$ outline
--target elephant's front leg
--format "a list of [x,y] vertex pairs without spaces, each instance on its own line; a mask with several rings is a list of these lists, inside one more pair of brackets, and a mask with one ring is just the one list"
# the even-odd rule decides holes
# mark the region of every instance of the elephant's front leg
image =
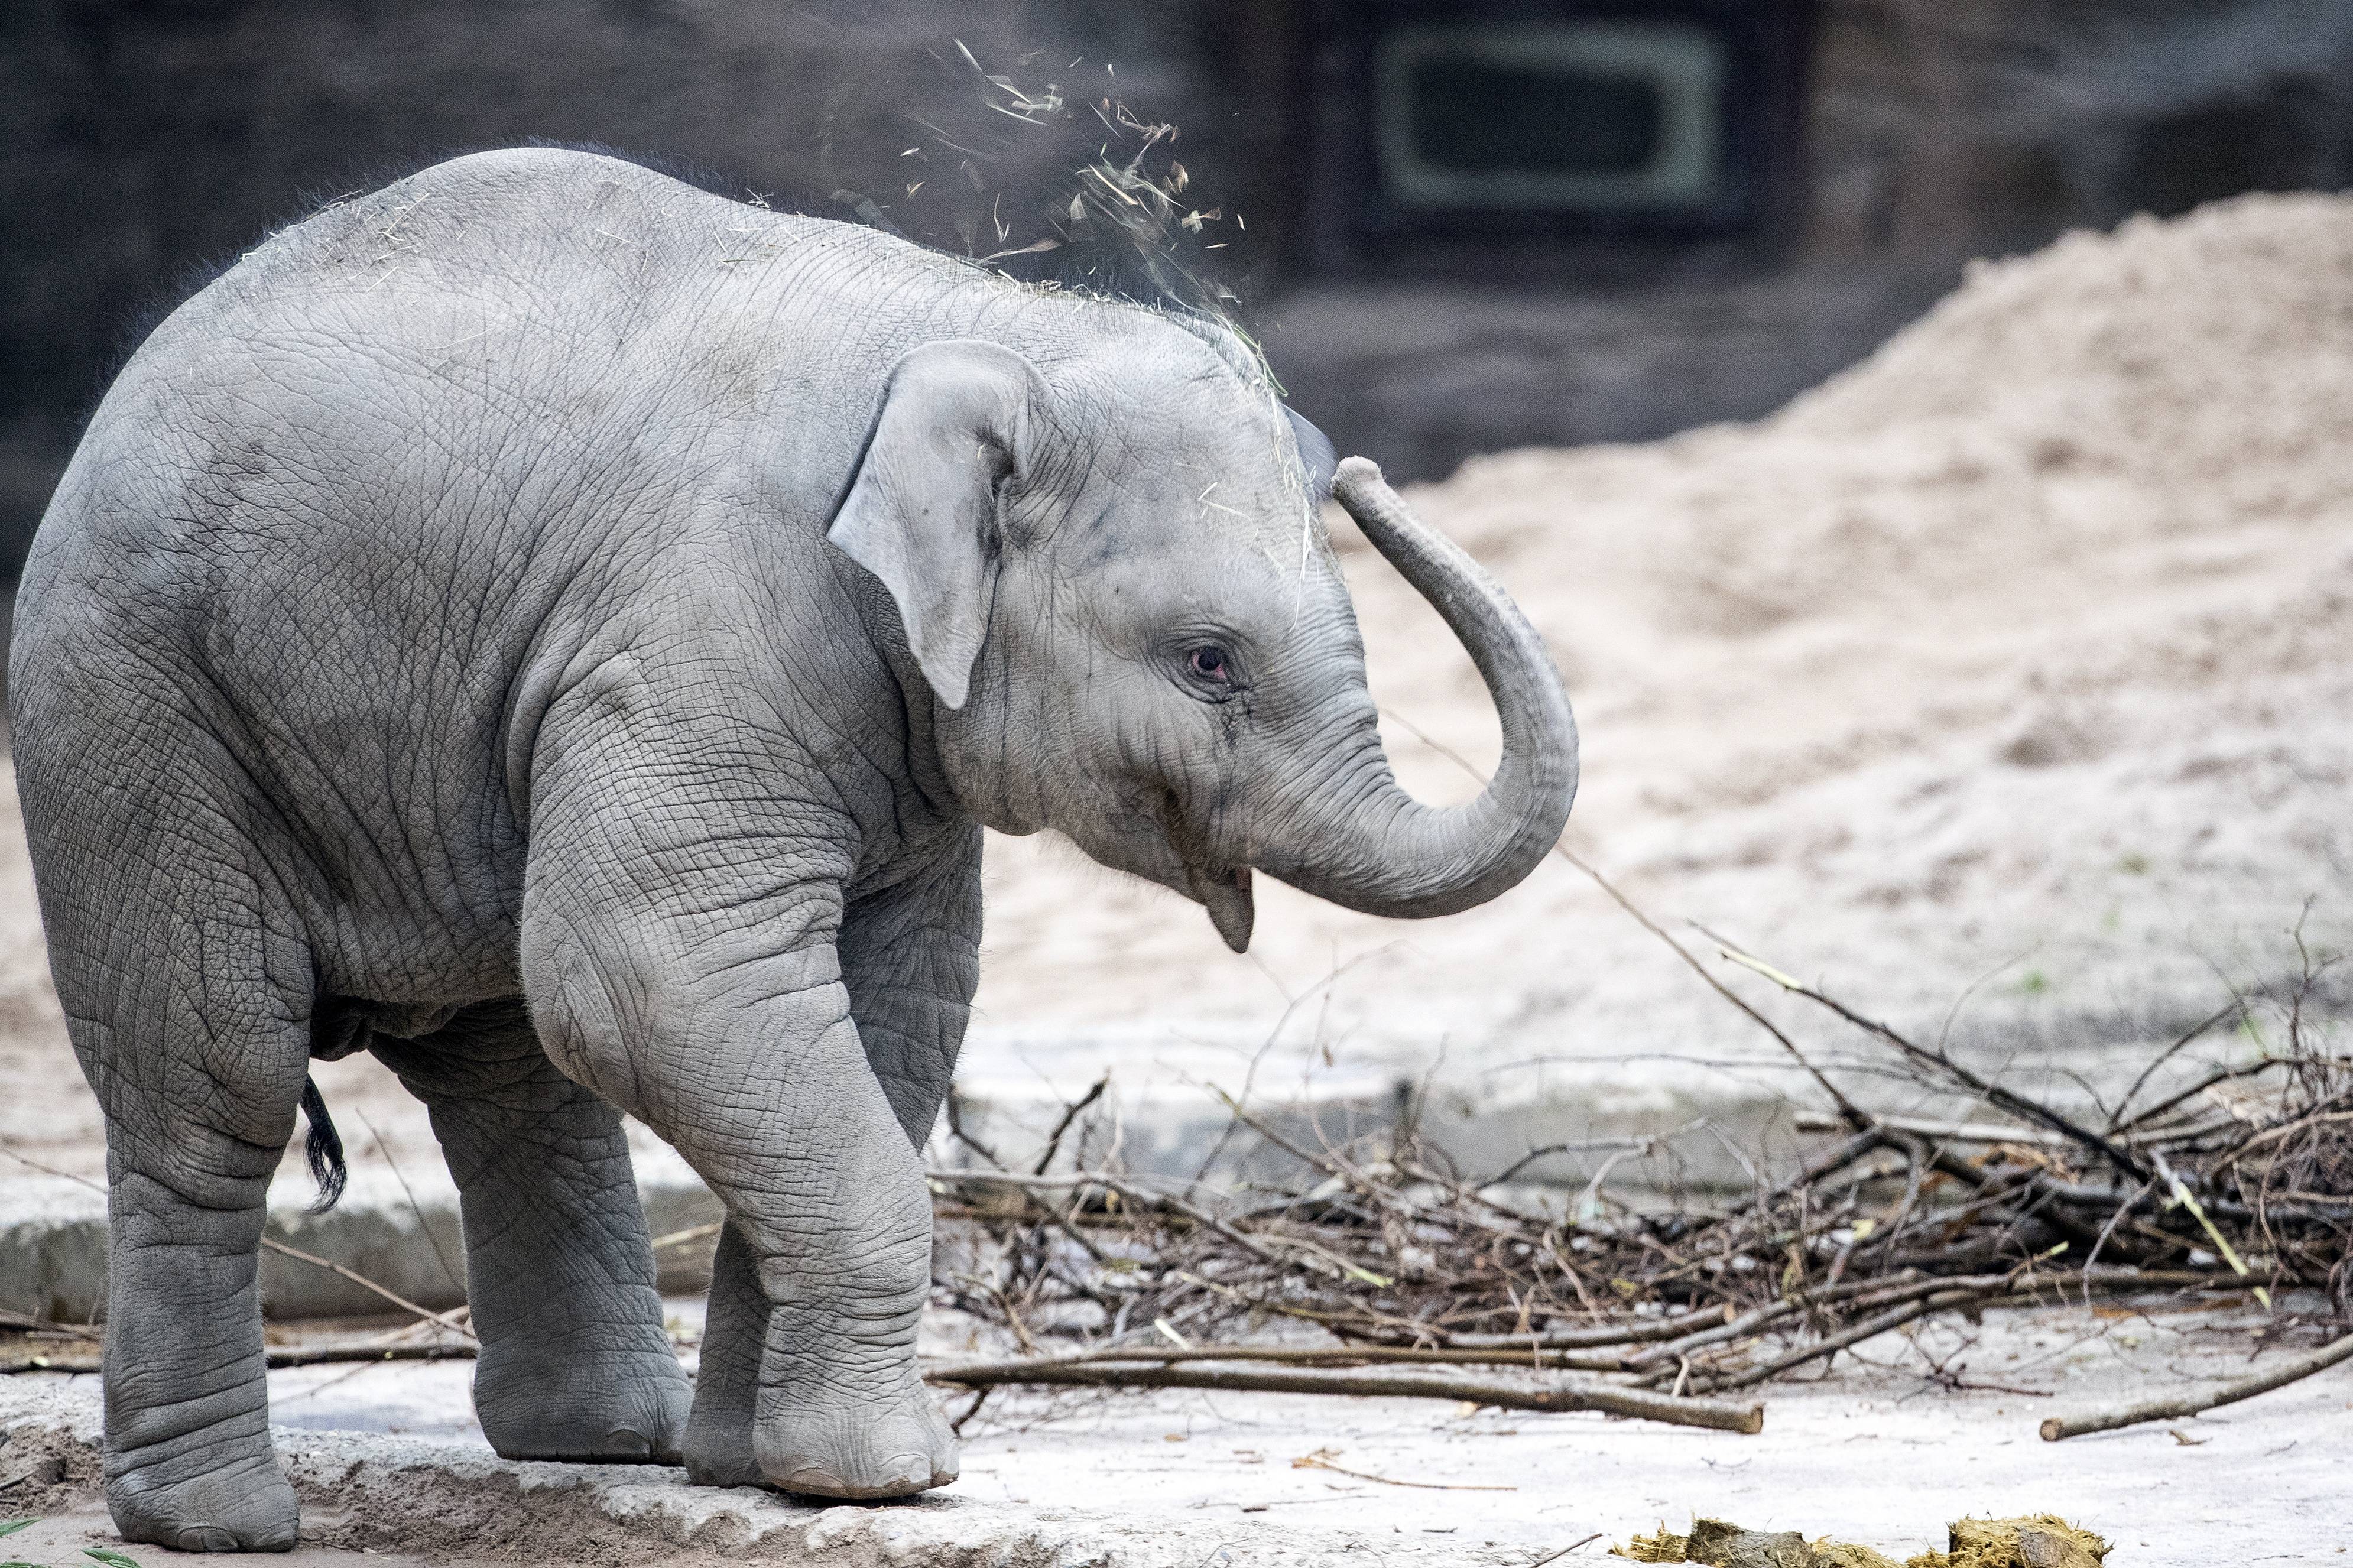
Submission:
[[767,1310],[752,1415],[754,1458],[764,1479],[788,1490],[856,1499],[908,1495],[955,1479],[955,1440],[917,1374],[913,1342],[928,1289],[932,1214],[919,1161],[863,1051],[832,942],[808,938],[804,902],[771,920],[640,916],[554,894],[541,879],[525,919],[525,981],[550,1050],[564,1069],[638,1116],[681,1152],[727,1205],[730,1231]]
[[[979,831],[976,826],[921,872],[847,907],[836,949],[864,1052],[912,1146],[921,1151],[948,1090],[976,984],[981,916]],[[693,1479],[713,1485],[755,1484],[764,1479],[754,1449],[755,1417],[770,1312],[743,1228],[730,1223],[716,1247],[685,1460]]]

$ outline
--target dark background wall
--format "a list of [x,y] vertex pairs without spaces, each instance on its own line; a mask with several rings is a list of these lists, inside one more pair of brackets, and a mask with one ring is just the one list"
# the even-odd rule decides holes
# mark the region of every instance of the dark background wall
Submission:
[[[1523,251],[1419,274],[1337,266],[1310,242],[1321,203],[1312,153],[1319,12],[1292,0],[1009,0],[989,6],[736,0],[13,0],[0,17],[0,570],[12,570],[126,327],[195,265],[233,256],[312,203],[448,151],[545,137],[683,156],[757,188],[825,200],[839,188],[900,205],[915,116],[957,133],[987,120],[957,39],[989,68],[1180,124],[1178,149],[1202,195],[1246,216],[1217,257],[1295,400],[1338,440],[1409,476],[1440,475],[1468,453],[1514,445],[1647,437],[1709,420],[1756,416],[1862,353],[1951,286],[1967,258],[2033,247],[2062,230],[2253,190],[2353,184],[2353,6],[2331,0],[1831,0],[1786,6],[1802,26],[1804,78],[1791,176],[1760,244],[1642,247],[1629,265],[1547,267]],[[1017,196],[1051,175],[1068,142],[1000,139],[991,181]]]

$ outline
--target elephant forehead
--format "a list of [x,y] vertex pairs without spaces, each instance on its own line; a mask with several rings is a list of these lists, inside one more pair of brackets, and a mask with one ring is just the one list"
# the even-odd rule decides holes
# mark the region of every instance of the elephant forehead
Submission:
[[1295,463],[1285,452],[1277,459],[1246,452],[1203,452],[1181,447],[1155,453],[1129,448],[1113,463],[1096,464],[1067,505],[1066,526],[1056,531],[1076,560],[1100,566],[1124,558],[1175,556],[1184,563],[1255,559],[1291,577],[1327,544]]
[[1064,591],[1053,594],[1054,614],[1120,647],[1173,631],[1232,634],[1261,654],[1272,654],[1299,641],[1320,642],[1337,631],[1353,636],[1353,623],[1345,589],[1327,554],[1312,553],[1303,561],[1296,539],[1274,544],[1229,528],[1213,541],[1161,536],[1127,550],[1086,552],[1061,577]]
[[1190,374],[1153,367],[1148,363],[1116,381],[1091,378],[1085,412],[1073,431],[1086,458],[1082,466],[1090,482],[1111,484],[1157,499],[1208,497],[1229,506],[1271,504],[1290,511],[1306,505],[1306,489],[1292,426],[1270,387],[1250,385],[1223,367]]

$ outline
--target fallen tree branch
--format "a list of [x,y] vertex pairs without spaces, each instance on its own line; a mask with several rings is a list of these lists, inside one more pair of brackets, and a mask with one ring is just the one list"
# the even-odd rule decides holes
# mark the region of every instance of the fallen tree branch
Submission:
[[0,1309],[0,1330],[90,1341],[100,1339],[100,1332],[92,1326],[64,1323],[35,1315]]
[[652,1238],[649,1245],[651,1249],[657,1253],[715,1237],[723,1229],[724,1221],[707,1223],[688,1227]]
[[1533,1347],[1547,1352],[1593,1349],[1679,1339],[1698,1329],[1727,1321],[1725,1309],[1711,1309],[1667,1317],[1632,1320],[1623,1323],[1593,1328],[1550,1331],[1537,1335],[1457,1334],[1451,1341],[1458,1348],[1485,1349],[1510,1346],[1524,1350]]
[[74,1373],[100,1372],[102,1366],[97,1358],[85,1356],[67,1357],[52,1357],[42,1355],[29,1355],[0,1360],[0,1376],[36,1372],[54,1372]]
[[436,1361],[473,1359],[480,1353],[478,1343],[436,1345],[289,1347],[274,1347],[268,1352],[268,1363],[272,1369],[345,1363],[378,1361]]
[[[1879,1124],[1888,1131],[1947,1142],[1983,1145],[2009,1143],[2030,1147],[2064,1147],[2072,1142],[2062,1134],[2044,1128],[2001,1124],[1942,1121],[1931,1119],[1888,1115],[1879,1118]],[[1799,1111],[1793,1123],[1800,1131],[1834,1131],[1846,1130],[1844,1120],[1823,1112]]]
[[1516,1346],[1463,1347],[1424,1347],[1369,1344],[1293,1347],[1250,1345],[1138,1346],[1131,1348],[1105,1348],[1043,1358],[1056,1363],[1075,1365],[1136,1363],[1165,1364],[1196,1362],[1248,1362],[1287,1365],[1335,1367],[1395,1364],[1516,1366],[1528,1369],[1603,1373],[1625,1370],[1621,1357],[1567,1351],[1524,1341]]
[[1803,1345],[1743,1373],[1704,1381],[1704,1384],[1710,1392],[1731,1392],[1764,1382],[1801,1364],[1833,1354],[1837,1352],[1922,1317],[1983,1300],[1979,1291],[1943,1291],[1894,1308]]
[[2353,1358],[2353,1334],[2346,1334],[2316,1352],[2279,1363],[2247,1377],[2205,1387],[2189,1394],[2142,1401],[2100,1412],[2044,1419],[2039,1429],[2042,1438],[2051,1442],[2148,1422],[2186,1417],[2259,1395],[2311,1376]]
[[1434,1373],[1405,1375],[1367,1373],[1341,1373],[1319,1370],[1259,1371],[1211,1366],[1153,1365],[1119,1366],[1054,1360],[1024,1360],[941,1366],[925,1372],[927,1383],[973,1388],[1007,1384],[1129,1388],[1176,1388],[1376,1397],[1425,1398],[1548,1413],[1595,1411],[1634,1418],[1751,1435],[1762,1431],[1763,1405],[1670,1396],[1618,1385],[1584,1384],[1525,1386]]

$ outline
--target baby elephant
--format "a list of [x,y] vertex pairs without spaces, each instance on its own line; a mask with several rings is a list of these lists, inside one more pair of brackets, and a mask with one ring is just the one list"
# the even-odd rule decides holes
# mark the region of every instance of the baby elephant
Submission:
[[[105,1385],[107,1500],[125,1538],[195,1550],[287,1548],[299,1520],[269,1442],[256,1264],[266,1196],[314,1059],[370,1049],[426,1102],[461,1195],[481,1427],[503,1456],[682,1462],[693,1479],[858,1500],[904,1496],[953,1479],[956,1450],[913,1356],[927,1286],[930,1210],[918,1154],[948,1086],[976,978],[982,830],[1063,833],[1100,862],[1190,896],[1237,951],[1250,939],[1253,868],[1356,910],[1411,918],[1465,910],[1514,886],[1562,831],[1577,772],[1572,716],[1538,637],[1468,557],[1411,519],[1366,461],[1338,466],[1231,333],[1204,320],[1016,283],[868,228],[748,207],[608,157],[541,148],[467,156],[327,210],[269,239],[164,322],[112,385],[56,492],[26,567],[8,679],[16,764],[58,992],[108,1126],[111,1246]],[[1350,604],[1318,515],[1328,489],[1463,639],[1501,711],[1503,761],[1478,800],[1436,811],[1401,793],[1382,752]],[[620,1119],[628,1111],[674,1145],[725,1204],[699,1381],[690,1385],[667,1340]]]

